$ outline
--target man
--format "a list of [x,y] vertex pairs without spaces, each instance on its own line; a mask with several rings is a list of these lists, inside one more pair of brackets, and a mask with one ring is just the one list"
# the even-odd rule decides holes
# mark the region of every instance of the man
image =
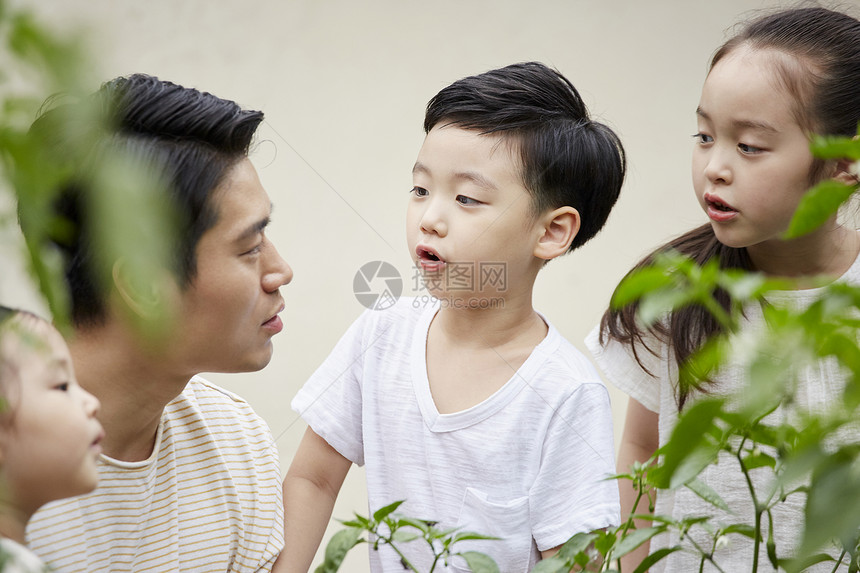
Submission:
[[[84,164],[60,192],[59,211],[73,225],[72,237],[61,240],[71,297],[73,333],[68,341],[80,384],[101,401],[100,419],[106,431],[99,462],[100,484],[92,494],[47,505],[31,520],[27,537],[32,549],[58,571],[269,571],[284,543],[278,453],[267,426],[242,399],[196,376],[200,371],[241,372],[263,369],[272,356],[271,338],[283,328],[278,314],[285,307],[278,288],[290,282],[293,272],[264,234],[272,206],[246,153],[263,113],[243,110],[235,103],[141,74],[108,82],[93,97],[111,118],[110,127],[96,138]],[[114,255],[103,264],[91,194],[92,172],[116,150],[127,160],[154,172],[153,179],[163,183],[179,226],[168,263],[145,281],[135,279],[134,253]],[[166,309],[172,325],[159,337],[146,336],[136,324],[151,322]],[[33,126],[33,134],[50,128],[52,111],[42,116]]]

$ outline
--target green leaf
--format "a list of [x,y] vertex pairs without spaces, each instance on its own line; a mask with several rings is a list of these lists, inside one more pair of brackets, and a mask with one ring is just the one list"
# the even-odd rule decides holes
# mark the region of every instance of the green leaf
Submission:
[[694,301],[694,293],[688,290],[677,288],[651,292],[641,300],[637,314],[638,318],[646,325],[651,325],[669,312],[687,305]]
[[531,573],[566,573],[571,570],[569,564],[564,560],[556,556],[539,561],[531,571]]
[[750,470],[762,467],[766,467],[775,468],[776,464],[776,460],[771,456],[760,451],[755,451],[742,457],[744,465],[748,471]]
[[633,573],[644,573],[652,566],[667,556],[677,551],[681,550],[681,546],[675,546],[673,547],[662,548],[648,555],[636,568]]
[[837,212],[838,208],[849,199],[856,189],[856,186],[849,186],[829,179],[821,182],[811,189],[802,197],[786,232],[784,238],[789,239],[796,238],[807,234],[819,227]]
[[581,532],[574,535],[565,542],[561,547],[557,555],[564,560],[572,560],[578,554],[583,552],[599,537],[598,534]]
[[860,142],[852,138],[837,136],[826,136],[814,135],[810,147],[813,154],[817,157],[824,159],[843,159],[860,160]]
[[665,269],[649,266],[631,273],[620,282],[612,297],[611,306],[616,309],[627,305],[639,299],[643,296],[666,287],[672,286],[675,282],[673,278]]
[[378,522],[392,513],[399,507],[403,504],[405,500],[399,500],[401,501],[396,501],[377,510],[373,515],[373,519]]
[[407,543],[422,537],[422,533],[417,533],[413,531],[407,531],[402,529],[398,529],[392,533],[391,536],[392,541],[403,543]]
[[315,573],[335,573],[340,567],[344,559],[349,551],[358,544],[362,542],[361,536],[363,532],[360,530],[350,528],[337,532],[331,539],[326,547],[324,561],[315,571]]
[[463,532],[459,532],[454,534],[453,538],[453,542],[457,542],[467,540],[498,540],[501,538],[468,531]]
[[729,507],[723,499],[709,486],[705,483],[695,478],[685,483],[686,486],[702,499],[718,508],[728,511]]
[[734,534],[738,534],[742,535],[751,539],[755,539],[756,535],[756,531],[754,526],[747,524],[733,524],[721,530],[724,535]]
[[498,566],[492,558],[485,554],[473,551],[469,551],[457,554],[465,559],[470,570],[474,573],[499,573],[499,569]]
[[619,558],[634,550],[666,529],[664,526],[659,526],[655,527],[650,527],[634,530],[620,539],[613,553],[613,558]]
[[674,488],[682,485],[699,474],[703,468],[716,458],[719,453],[719,445],[706,441],[708,436],[715,428],[715,421],[722,408],[724,402],[720,399],[713,398],[700,400],[686,410],[681,416],[669,440],[660,450],[663,456],[663,463],[647,475],[658,488]]

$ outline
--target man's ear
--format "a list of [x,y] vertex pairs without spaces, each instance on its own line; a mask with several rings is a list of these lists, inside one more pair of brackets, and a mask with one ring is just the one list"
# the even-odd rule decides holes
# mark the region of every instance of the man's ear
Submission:
[[123,259],[118,259],[111,269],[114,288],[127,309],[137,320],[150,321],[158,319],[164,312],[168,297],[165,291],[166,285],[164,276],[147,279],[135,275],[129,264]]
[[550,260],[566,253],[579,231],[581,222],[579,212],[571,206],[563,206],[547,213],[541,217],[541,234],[535,247],[534,255],[541,259]]

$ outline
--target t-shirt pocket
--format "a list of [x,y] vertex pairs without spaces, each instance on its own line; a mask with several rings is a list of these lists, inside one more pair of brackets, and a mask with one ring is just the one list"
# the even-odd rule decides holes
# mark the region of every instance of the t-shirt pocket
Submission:
[[[526,496],[503,502],[489,501],[487,494],[473,488],[467,488],[464,497],[457,526],[462,531],[469,531],[500,538],[496,540],[475,540],[463,541],[455,547],[459,551],[478,551],[488,555],[494,559],[503,573],[526,573],[537,558],[537,550],[532,537],[529,516],[529,500]],[[455,556],[451,564],[451,572],[465,572],[469,571],[464,559]]]

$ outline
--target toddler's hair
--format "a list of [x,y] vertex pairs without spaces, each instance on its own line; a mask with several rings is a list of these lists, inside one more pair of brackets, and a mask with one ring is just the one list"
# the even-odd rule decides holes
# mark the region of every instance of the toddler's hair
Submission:
[[498,133],[512,142],[521,160],[521,178],[532,199],[532,210],[536,214],[564,206],[573,206],[580,213],[581,227],[569,250],[577,248],[596,235],[604,225],[618,197],[625,176],[626,164],[625,152],[618,136],[604,124],[591,120],[586,107],[575,87],[560,73],[538,62],[526,62],[508,66],[458,80],[440,91],[427,105],[424,123],[425,133],[439,125],[452,125],[486,134]]

